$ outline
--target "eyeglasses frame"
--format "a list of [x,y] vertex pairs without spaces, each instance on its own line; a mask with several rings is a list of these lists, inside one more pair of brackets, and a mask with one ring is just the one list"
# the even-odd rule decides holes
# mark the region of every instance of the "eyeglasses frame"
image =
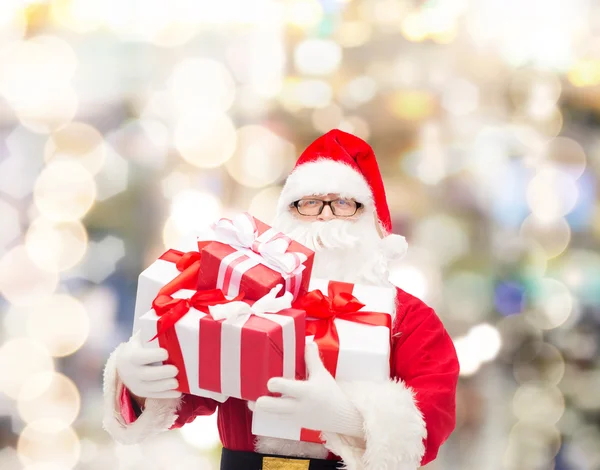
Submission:
[[298,214],[304,217],[316,217],[321,215],[325,207],[325,206],[329,206],[330,210],[335,217],[345,218],[354,216],[364,205],[362,203],[355,201],[356,205],[356,209],[354,213],[349,215],[339,215],[335,214],[332,204],[344,198],[340,198],[329,201],[327,201],[315,198],[302,198],[305,199],[309,199],[322,202],[323,204],[320,211],[316,214],[312,215],[308,215],[302,214],[299,210],[299,204],[302,199],[293,202],[291,205],[295,207]]

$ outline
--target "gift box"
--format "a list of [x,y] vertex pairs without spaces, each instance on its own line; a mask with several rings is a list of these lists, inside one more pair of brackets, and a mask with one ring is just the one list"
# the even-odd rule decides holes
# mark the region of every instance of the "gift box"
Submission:
[[253,401],[264,395],[268,395],[267,382],[272,377],[294,378],[304,376],[303,354],[305,331],[305,311],[291,308],[291,294],[276,299],[276,289],[263,299],[253,303],[227,299],[219,289],[203,290],[180,289],[170,294],[163,292],[154,300],[153,309],[139,318],[142,343],[147,347],[163,347],[170,353],[166,364],[174,364],[179,370],[177,378],[180,392],[217,399],[222,402],[227,396]]
[[[315,341],[318,345],[324,365],[338,381],[360,381],[381,382],[389,380],[390,370],[391,327],[396,297],[396,289],[351,284],[342,282],[313,279],[310,284],[310,292],[299,299],[294,305],[306,310],[306,322],[307,342]],[[292,417],[275,415],[258,409],[253,413],[252,433],[257,435],[321,443],[319,431],[303,429],[296,423]]]
[[291,292],[295,299],[307,292],[314,259],[314,252],[264,223],[254,218],[250,214],[242,213],[231,219],[222,219],[213,225],[208,239],[204,237],[197,242],[201,255],[198,289],[220,288],[227,296],[236,296],[242,291],[247,299],[259,299],[268,293],[278,284],[283,284],[286,291]]
[[183,287],[195,290],[197,283],[200,253],[196,251],[184,252],[177,250],[169,249],[139,275],[133,323],[132,333],[139,331],[139,318],[150,310],[153,302],[160,290],[176,278],[185,271],[188,270],[187,276],[188,284]]

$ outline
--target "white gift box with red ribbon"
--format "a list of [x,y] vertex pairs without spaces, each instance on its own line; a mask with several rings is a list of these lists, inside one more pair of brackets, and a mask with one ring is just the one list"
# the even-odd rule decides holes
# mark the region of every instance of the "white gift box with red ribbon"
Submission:
[[[316,279],[311,279],[309,296],[313,291],[318,290],[326,296],[331,293],[331,286],[335,285],[365,305],[358,309],[357,314],[374,313],[374,322],[370,324],[352,320],[352,313],[346,316],[342,315],[333,319],[338,337],[338,344],[335,351],[326,351],[321,338],[316,339],[324,364],[328,370],[334,369],[333,374],[337,381],[346,382],[358,381],[381,382],[389,380],[390,374],[391,333],[390,328],[395,310],[396,290],[392,288],[359,285]],[[319,431],[302,429],[295,421],[293,417],[276,415],[257,409],[253,414],[252,433],[256,435],[314,442],[319,442]],[[311,311],[307,309],[307,343],[315,340],[314,330],[310,324],[315,320],[311,315]],[[357,315],[355,319],[360,320],[361,315]],[[389,326],[382,326],[385,322]],[[332,352],[335,357],[331,357]]]

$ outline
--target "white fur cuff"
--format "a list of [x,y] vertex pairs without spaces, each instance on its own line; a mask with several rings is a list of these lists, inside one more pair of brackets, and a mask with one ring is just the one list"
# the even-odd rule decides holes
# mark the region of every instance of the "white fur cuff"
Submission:
[[177,418],[177,412],[181,399],[147,399],[144,410],[134,423],[127,425],[121,415],[119,399],[123,386],[118,377],[116,369],[116,359],[117,353],[122,344],[110,355],[104,370],[104,402],[103,427],[116,441],[122,444],[136,444],[152,436],[168,430],[175,422]]
[[342,458],[348,470],[414,470],[418,468],[425,451],[424,440],[427,435],[424,419],[416,404],[412,390],[401,381],[391,380],[385,383],[370,383],[364,382],[340,383],[341,387],[361,413],[364,419],[365,440],[355,439],[333,433],[321,433],[328,449]]

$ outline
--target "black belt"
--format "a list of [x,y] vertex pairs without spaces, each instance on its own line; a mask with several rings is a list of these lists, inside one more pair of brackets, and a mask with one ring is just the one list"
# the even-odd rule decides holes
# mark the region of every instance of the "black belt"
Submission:
[[337,470],[341,469],[341,462],[333,460],[328,460],[290,457],[261,454],[252,452],[234,451],[223,448],[222,450],[220,470]]

